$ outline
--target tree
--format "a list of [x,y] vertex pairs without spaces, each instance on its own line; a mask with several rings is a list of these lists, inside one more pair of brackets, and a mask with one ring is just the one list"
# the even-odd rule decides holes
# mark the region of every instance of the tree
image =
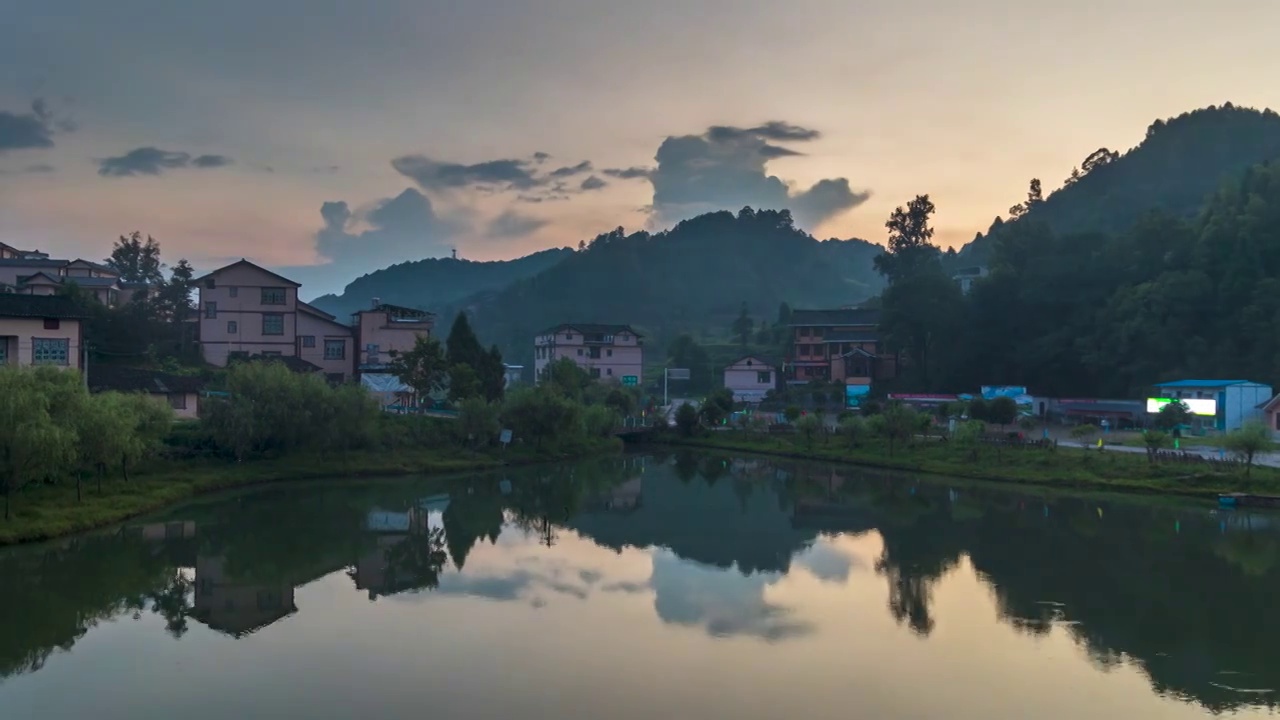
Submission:
[[892,283],[916,273],[923,267],[937,260],[938,250],[930,241],[935,231],[929,225],[930,216],[937,210],[927,195],[917,195],[905,208],[901,206],[895,209],[885,225],[889,232],[888,249],[874,259],[874,268]]
[[814,441],[823,428],[822,421],[815,415],[808,415],[801,418],[796,424],[796,429],[804,441],[806,446],[809,450],[813,449]]
[[56,476],[73,464],[75,457],[75,434],[54,423],[49,411],[50,398],[36,382],[35,374],[28,370],[5,367],[0,369],[0,445],[0,476],[5,498],[5,521],[10,519],[11,496],[29,482],[47,477]]
[[733,406],[733,395],[731,390],[721,388],[708,395],[701,406],[701,415],[708,425],[713,427],[721,424],[724,419],[731,414]]
[[125,282],[138,283],[159,284],[163,282],[162,265],[160,257],[160,245],[148,235],[144,243],[140,232],[136,231],[126,236],[121,235],[113,246],[110,258],[106,259],[105,263],[121,274],[121,280]]
[[1016,402],[1010,397],[1001,396],[993,399],[987,405],[985,420],[1000,425],[1002,429],[1015,421],[1018,415],[1018,408]]
[[585,390],[592,385],[592,380],[586,371],[569,358],[563,357],[553,361],[544,367],[541,379],[541,384],[567,399],[577,401],[581,399]]
[[865,437],[868,431],[867,422],[864,418],[854,415],[849,415],[841,420],[838,427],[838,432],[848,441],[851,448],[856,448],[863,437]]
[[480,386],[480,381],[472,365],[461,363],[450,365],[448,383],[449,387],[448,398],[450,402],[456,403],[466,399],[481,397]]
[[113,465],[126,455],[128,445],[136,441],[134,434],[137,422],[132,410],[116,393],[105,393],[86,397],[75,418],[76,446],[76,487],[77,503],[82,499],[82,480],[90,474],[97,476],[98,492],[102,492],[101,483],[109,465]]
[[638,402],[635,393],[625,388],[616,386],[609,389],[604,401],[604,405],[613,410],[621,417],[629,417],[635,413]]
[[982,397],[974,397],[968,402],[967,411],[966,413],[969,419],[986,422],[990,420],[990,407],[988,402]]
[[[495,345],[486,353],[471,327],[467,315],[460,311],[456,316],[446,341],[445,359],[450,371],[450,399],[454,401],[478,395],[491,402],[499,401],[503,395],[505,383],[505,368],[501,353]],[[462,386],[455,389],[453,385],[453,376],[457,371]],[[471,372],[456,370],[460,366],[468,368]]]
[[684,368],[690,370],[690,378],[687,389],[692,394],[704,393],[711,389],[712,377],[708,352],[692,336],[686,333],[679,336],[673,340],[668,348],[668,358],[669,366],[675,368]]
[[546,442],[551,439],[563,442],[571,442],[581,437],[581,405],[565,397],[548,384],[514,391],[504,405],[500,415],[503,426],[512,429],[514,435],[523,439],[532,439],[537,450],[542,450]]
[[1154,423],[1157,428],[1166,432],[1173,432],[1184,426],[1189,425],[1193,417],[1187,404],[1178,399],[1161,406]]
[[986,430],[984,422],[977,420],[970,420],[959,423],[952,441],[957,448],[968,451],[972,460],[977,461],[979,448]]
[[741,305],[739,316],[734,321],[731,328],[734,336],[738,338],[740,346],[744,349],[749,345],[755,324],[753,320],[750,316],[745,300]]
[[501,353],[497,345],[492,345],[482,363],[478,373],[480,384],[480,389],[484,397],[491,402],[499,402],[504,397],[506,386],[506,367]]
[[392,352],[390,372],[416,392],[418,404],[422,404],[433,395],[443,389],[447,375],[447,362],[439,341],[434,338],[418,336],[412,349],[406,352]]
[[687,403],[682,403],[677,410],[675,414],[675,423],[678,430],[683,437],[691,437],[697,429],[699,422],[699,413],[693,406]]
[[896,403],[887,406],[882,413],[873,418],[873,427],[877,433],[888,440],[890,457],[894,454],[895,446],[898,442],[910,441],[919,426],[916,412],[908,406]]
[[1268,451],[1274,447],[1270,430],[1266,424],[1255,420],[1245,422],[1240,428],[1228,433],[1224,439],[1223,446],[1244,460],[1246,465],[1246,475],[1250,474],[1255,457],[1259,453]]
[[1154,464],[1159,450],[1168,446],[1171,437],[1165,432],[1158,430],[1146,430],[1143,434],[1143,440],[1149,461]]
[[459,408],[457,427],[458,434],[461,440],[474,447],[485,447],[491,444],[500,431],[499,412],[497,407],[481,398],[473,396],[463,400]]
[[789,423],[794,423],[802,416],[802,412],[800,408],[796,406],[787,406],[784,410],[783,415],[785,420]]

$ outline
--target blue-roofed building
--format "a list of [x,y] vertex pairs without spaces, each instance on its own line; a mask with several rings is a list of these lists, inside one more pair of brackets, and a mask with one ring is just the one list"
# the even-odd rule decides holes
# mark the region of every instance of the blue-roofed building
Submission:
[[1192,429],[1227,431],[1238,429],[1246,421],[1263,418],[1262,408],[1274,395],[1270,385],[1245,380],[1186,379],[1154,385],[1156,394],[1147,400],[1147,411],[1153,413],[1169,401],[1178,400],[1185,403],[1198,421]]

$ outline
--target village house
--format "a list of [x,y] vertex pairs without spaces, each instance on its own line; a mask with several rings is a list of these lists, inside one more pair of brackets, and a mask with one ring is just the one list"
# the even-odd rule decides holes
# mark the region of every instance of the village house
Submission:
[[0,294],[0,365],[15,365],[20,366],[43,365],[79,369],[82,365],[83,335],[83,313],[72,299],[61,296],[46,296],[19,294]]
[[1238,429],[1248,420],[1262,420],[1273,394],[1271,386],[1245,380],[1216,380],[1190,379],[1155,384],[1156,397],[1147,398],[1147,413],[1156,414],[1163,405],[1175,400],[1184,402],[1193,417],[1192,431],[1199,432],[1214,430],[1224,432]]
[[726,366],[723,372],[724,386],[732,392],[735,402],[757,403],[762,401],[767,393],[777,388],[779,374],[777,365],[754,355],[749,355],[738,359]]
[[891,379],[897,375],[898,360],[895,354],[885,352],[879,332],[880,310],[847,308],[830,310],[793,310],[789,324],[792,333],[789,354],[786,364],[789,374],[788,383],[799,384],[817,381],[869,386],[872,381]]
[[643,364],[643,347],[642,336],[628,325],[581,323],[566,323],[544,330],[535,337],[534,346],[535,370],[536,378],[540,380],[547,366],[556,360],[567,358],[588,372],[591,377],[603,380],[613,379],[625,386],[638,386],[642,376]]
[[126,283],[121,281],[119,272],[106,265],[82,259],[70,260],[50,259],[48,254],[35,250],[26,252],[0,242],[0,290],[9,293],[33,295],[56,295],[72,283],[110,308],[150,290],[146,283]]
[[198,417],[198,399],[205,383],[198,377],[175,375],[157,371],[96,363],[91,363],[87,372],[89,392],[101,392],[146,393],[157,401],[170,407],[178,419],[194,419]]
[[350,323],[343,323],[334,316],[298,299],[300,284],[243,259],[197,279],[199,340],[204,359],[215,366],[226,366],[233,357],[278,358],[295,371],[323,373],[331,382],[342,382],[363,374],[385,371],[392,353],[411,349],[419,336],[429,337],[434,325],[434,316],[428,312],[374,302],[372,308],[355,313]]

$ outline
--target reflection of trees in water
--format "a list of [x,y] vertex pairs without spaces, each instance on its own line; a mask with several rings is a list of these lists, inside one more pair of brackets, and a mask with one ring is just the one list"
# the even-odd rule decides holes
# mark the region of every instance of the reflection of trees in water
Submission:
[[407,534],[389,547],[385,554],[385,584],[380,592],[387,594],[425,589],[432,589],[438,586],[440,573],[449,559],[445,550],[444,529],[437,527]]

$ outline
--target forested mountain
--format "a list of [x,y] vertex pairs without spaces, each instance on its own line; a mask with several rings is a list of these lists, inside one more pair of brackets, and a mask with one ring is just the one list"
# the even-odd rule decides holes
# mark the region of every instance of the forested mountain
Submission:
[[621,228],[596,238],[587,246],[546,271],[516,283],[502,291],[461,305],[474,314],[475,331],[486,342],[497,342],[510,362],[531,364],[533,333],[561,322],[606,322],[631,324],[647,336],[650,347],[661,347],[678,333],[712,329],[726,335],[744,305],[756,320],[773,319],[782,301],[797,307],[835,307],[857,303],[877,293],[884,284],[871,266],[881,247],[861,240],[817,240],[793,226],[789,212],[745,208],[736,215],[722,211],[695,217],[661,233],[638,232],[628,235]]
[[933,389],[965,390],[984,384],[1026,385],[1035,393],[1064,396],[1139,396],[1154,383],[1181,377],[1240,378],[1280,385],[1280,160],[1251,168],[1212,195],[1201,214],[1190,221],[1169,213],[1151,212],[1126,231],[1114,234],[1057,232],[1032,218],[1014,223],[992,238],[991,275],[976,282],[970,295],[935,301],[947,288],[936,283],[931,303],[906,290],[937,282],[938,271],[922,263],[920,272],[897,281],[884,298],[887,331],[912,358],[922,359],[903,382]]
[[[1099,232],[1113,234],[1127,231],[1145,212],[1158,209],[1176,218],[1191,220],[1200,212],[1209,195],[1253,165],[1280,157],[1280,115],[1272,111],[1237,107],[1229,104],[1201,109],[1164,121],[1157,120],[1148,129],[1143,143],[1122,154],[1103,148],[1092,153],[1066,178],[1064,186],[1039,202],[1034,198],[1011,209],[1010,219],[1041,222],[1056,234]],[[992,252],[992,238],[1011,223],[998,218],[986,234],[977,237],[961,251],[953,266],[986,264]],[[1033,193],[1038,195],[1039,183],[1037,179]]]
[[387,303],[433,311],[478,293],[499,290],[518,280],[532,276],[557,264],[574,253],[566,248],[553,248],[508,261],[479,262],[449,258],[433,258],[397,264],[360,277],[348,284],[341,295],[328,294],[317,298],[311,303],[340,318],[346,318],[351,313],[368,306],[373,297]]

